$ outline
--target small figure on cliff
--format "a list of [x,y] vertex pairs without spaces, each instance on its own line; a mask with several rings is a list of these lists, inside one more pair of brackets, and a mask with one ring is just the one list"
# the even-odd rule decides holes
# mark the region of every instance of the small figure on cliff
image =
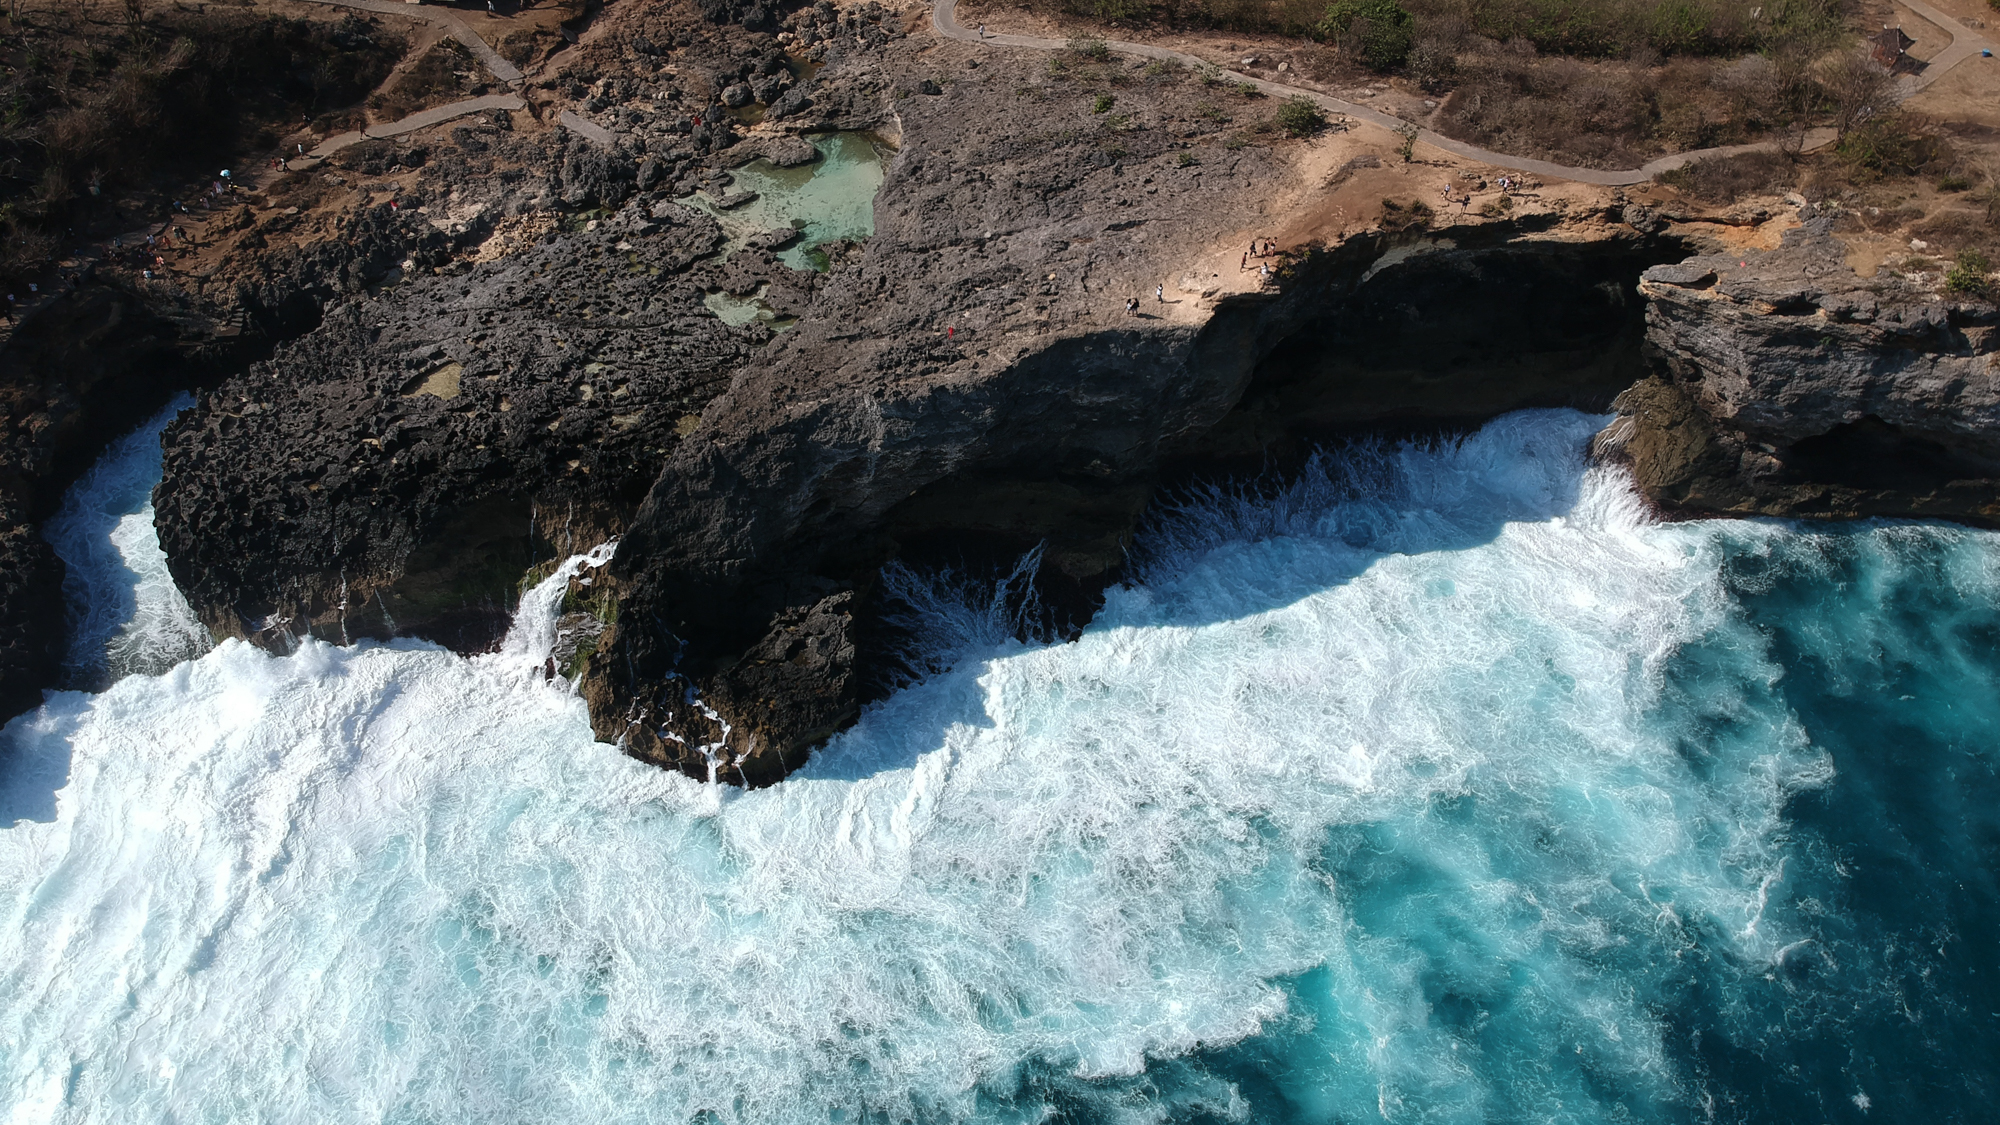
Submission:
[[1164,287],[1162,283],[1156,286],[1156,302],[1164,304]]
[[1260,282],[1268,282],[1271,276],[1271,272],[1268,264],[1262,264],[1260,267]]
[[954,338],[955,331],[955,327],[948,326],[946,332],[948,341]]
[[1128,297],[1125,305],[1125,309],[1129,315],[1137,312],[1139,304],[1138,298],[1133,297]]
[[1243,256],[1239,266],[1239,272],[1247,269],[1248,254],[1246,252]]

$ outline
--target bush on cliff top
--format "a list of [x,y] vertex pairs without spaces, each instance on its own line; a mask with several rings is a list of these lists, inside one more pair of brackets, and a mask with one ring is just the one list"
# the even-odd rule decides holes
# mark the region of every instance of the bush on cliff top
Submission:
[[1347,55],[1361,59],[1374,69],[1387,70],[1402,66],[1410,53],[1414,39],[1412,15],[1394,0],[1335,0],[1326,10],[1314,30],[1320,39],[1338,44]]
[[1306,97],[1298,96],[1290,99],[1280,106],[1276,114],[1276,123],[1291,137],[1304,137],[1316,133],[1326,126],[1327,118],[1317,103]]

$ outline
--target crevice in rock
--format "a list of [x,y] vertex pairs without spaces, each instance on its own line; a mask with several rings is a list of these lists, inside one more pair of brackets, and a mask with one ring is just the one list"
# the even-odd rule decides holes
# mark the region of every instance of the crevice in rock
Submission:
[[1978,463],[1963,452],[1870,415],[1854,422],[1837,425],[1824,433],[1795,442],[1783,456],[1785,479],[1790,482],[1831,484],[1855,489],[1930,492],[1958,481],[1995,477],[1995,466]]

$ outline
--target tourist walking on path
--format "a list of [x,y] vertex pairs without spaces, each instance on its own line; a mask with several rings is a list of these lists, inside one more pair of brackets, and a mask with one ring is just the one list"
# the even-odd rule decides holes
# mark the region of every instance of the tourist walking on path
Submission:
[[1164,285],[1156,285],[1156,302],[1164,304]]

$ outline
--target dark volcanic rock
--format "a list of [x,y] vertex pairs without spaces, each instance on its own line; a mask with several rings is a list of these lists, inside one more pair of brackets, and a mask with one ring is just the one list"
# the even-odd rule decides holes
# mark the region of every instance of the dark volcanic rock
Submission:
[[[1684,252],[1665,245],[1539,241],[1516,229],[1374,236],[1292,262],[1283,288],[1208,302],[1220,280],[1187,272],[1201,251],[1229,236],[1237,202],[1255,192],[1283,192],[1291,171],[1264,150],[1205,149],[1198,165],[1169,159],[1176,134],[1200,128],[1198,85],[1129,88],[1119,99],[1148,124],[1109,141],[1048,126],[1091,113],[1084,91],[1047,77],[1045,68],[1000,57],[932,97],[898,102],[903,147],[877,200],[875,237],[816,288],[799,324],[734,380],[668,462],[611,567],[625,607],[583,680],[598,734],[649,760],[755,784],[778,778],[858,708],[865,685],[881,679],[866,644],[876,568],[887,558],[943,545],[999,557],[1045,544],[1045,579],[1088,616],[1161,472],[1190,457],[1253,455],[1293,437],[1385,420],[1471,421],[1529,404],[1604,404],[1637,375],[1641,308],[1630,282],[1645,266]],[[1125,313],[1126,295],[1150,294],[1163,277],[1174,298]],[[1408,375],[1434,362],[1449,364],[1457,380]],[[1572,317],[1536,316],[1533,304],[1576,309]],[[1463,298],[1518,293],[1490,308]]]
[[[1269,287],[1235,262],[1261,201],[1311,193],[1289,153],[1227,143],[1195,75],[1121,59],[1100,65],[1121,91],[1115,125],[1096,112],[1094,84],[1048,70],[1045,56],[901,39],[900,20],[877,5],[799,10],[786,24],[824,69],[784,94],[783,131],[870,127],[897,146],[866,242],[822,245],[828,272],[790,271],[762,236],[721,262],[715,224],[637,189],[642,150],[659,178],[726,196],[728,177],[700,170],[810,144],[763,127],[739,144],[714,97],[781,64],[772,38],[731,28],[661,27],[666,9],[632,9],[630,33],[676,44],[674,80],[631,81],[613,62],[652,74],[652,58],[611,33],[580,46],[565,88],[637,148],[550,147],[508,203],[467,181],[437,179],[424,205],[460,249],[507,234],[534,184],[548,202],[586,195],[616,216],[479,264],[412,265],[330,312],[315,333],[213,394],[171,433],[158,522],[177,577],[212,628],[280,647],[306,629],[333,638],[412,631],[468,650],[493,641],[532,566],[623,529],[621,548],[586,596],[566,619],[562,669],[577,672],[597,733],[639,757],[700,776],[758,785],[780,778],[890,677],[875,577],[886,560],[1003,561],[1040,547],[1040,587],[1070,625],[1088,619],[1157,483],[1188,466],[1281,452],[1353,425],[1465,422],[1529,404],[1600,403],[1634,375],[1638,270],[1684,251],[1649,242],[1539,235],[1524,223],[1424,232],[1420,219],[1287,256]],[[700,302],[712,292],[758,298],[796,326],[725,328]],[[482,133],[494,159],[527,142]],[[1574,315],[1537,316],[1533,300]]]
[[1844,263],[1845,247],[1826,232],[1831,220],[1820,219],[1788,233],[1780,250],[1702,258],[1647,272],[1640,288],[1649,301],[1647,342],[1659,355],[1662,371],[1619,399],[1620,418],[1599,440],[1600,451],[1628,460],[1642,489],[1665,511],[1687,514],[1757,514],[1822,517],[1899,516],[1947,518],[2000,527],[2000,312],[1988,301],[1948,297],[1893,276],[1861,279]]
[[701,286],[680,277],[722,241],[711,220],[690,210],[634,206],[589,231],[554,233],[522,253],[403,283],[389,298],[344,304],[314,333],[210,395],[170,430],[156,520],[177,579],[212,630],[222,635],[268,635],[274,645],[307,630],[334,640],[407,632],[473,651],[497,641],[528,567],[591,536],[607,534],[635,507],[676,438],[676,418],[699,408],[756,337],[726,329],[699,305]]
[[0,351],[0,404],[5,404],[7,441],[0,443],[0,715],[10,716],[40,703],[42,688],[58,686],[67,639],[62,592],[64,568],[40,533],[40,524],[57,511],[66,490],[108,445],[162,408],[175,394],[207,380],[262,343],[255,331],[246,332],[240,315],[227,325],[218,321],[211,308],[169,288],[133,289],[115,281],[84,283],[25,320]]

